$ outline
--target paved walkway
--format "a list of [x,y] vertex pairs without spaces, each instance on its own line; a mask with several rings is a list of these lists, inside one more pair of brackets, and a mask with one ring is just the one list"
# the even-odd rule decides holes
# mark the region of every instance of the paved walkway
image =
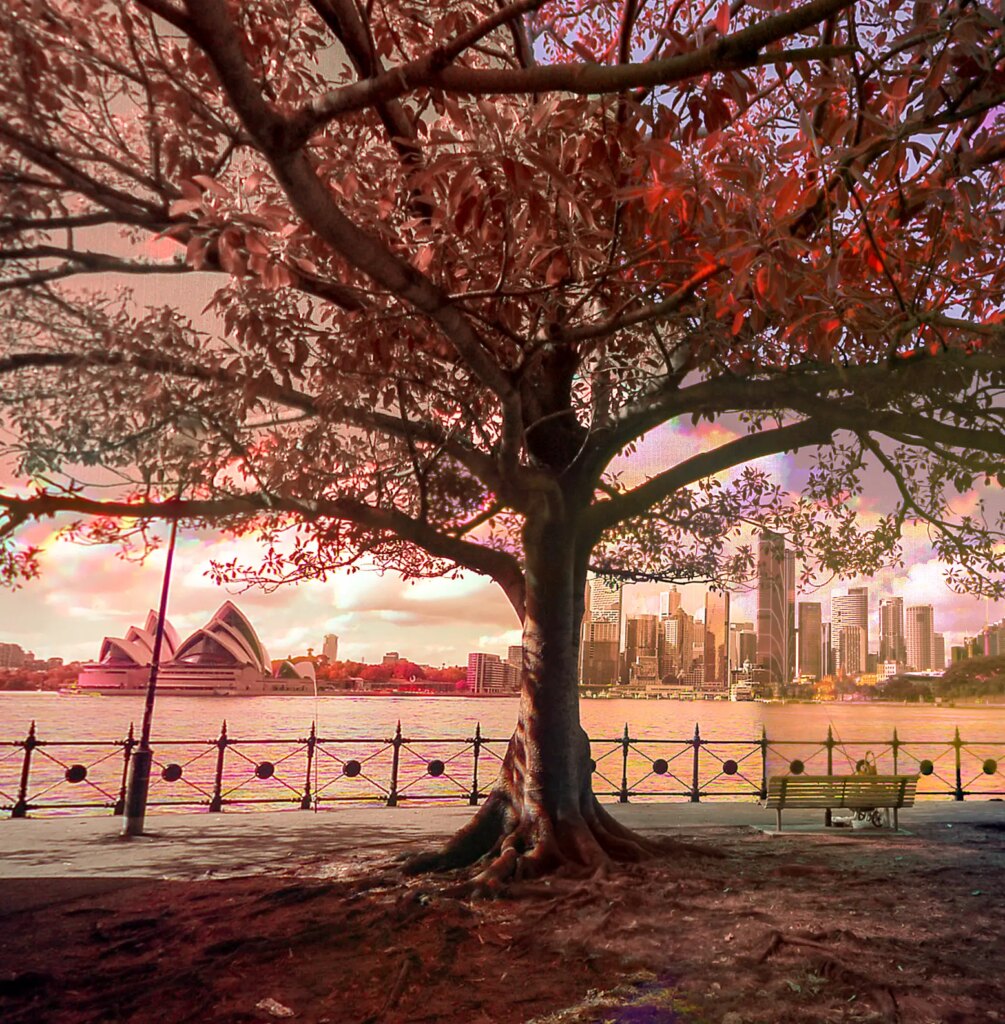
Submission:
[[[121,817],[73,817],[0,820],[0,879],[94,880],[207,878],[272,872],[279,866],[367,857],[378,851],[421,845],[449,835],[471,816],[471,807],[346,807],[318,812],[300,811],[234,812],[219,814],[154,814],[147,817],[148,835],[127,840],[121,836]],[[752,802],[613,804],[609,806],[617,818],[633,828],[655,833],[692,832],[711,827],[755,827],[773,830],[775,814]],[[1005,830],[1005,803],[992,801],[926,801],[900,813],[901,828],[955,827],[964,824],[995,823]],[[783,820],[788,835],[802,837],[821,832],[822,811],[786,811]],[[871,830],[842,834],[867,837]],[[55,891],[47,880],[45,891]]]

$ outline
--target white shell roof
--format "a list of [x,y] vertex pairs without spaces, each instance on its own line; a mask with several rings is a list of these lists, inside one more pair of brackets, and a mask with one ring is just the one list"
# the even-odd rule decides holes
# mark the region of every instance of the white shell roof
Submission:
[[[181,658],[205,639],[211,640],[239,664],[254,666],[265,675],[271,674],[271,663],[267,652],[247,618],[232,602],[226,601],[205,625],[180,642],[178,633],[169,621],[165,620],[160,662]],[[130,626],[125,638],[105,637],[102,643],[99,661],[125,661],[142,666],[151,664],[158,618],[154,611],[149,611],[144,627]],[[297,674],[303,678],[304,674],[297,666]]]

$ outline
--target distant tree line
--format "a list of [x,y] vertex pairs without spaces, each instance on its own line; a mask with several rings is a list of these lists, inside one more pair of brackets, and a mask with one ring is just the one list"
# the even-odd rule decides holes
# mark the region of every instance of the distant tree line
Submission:
[[0,668],[0,691],[56,691],[76,679],[80,666],[80,662],[73,662],[64,665],[48,668]]
[[981,698],[1005,694],[1005,655],[975,657],[956,662],[946,670],[942,677],[929,680],[920,680],[898,675],[876,686],[876,695],[882,699],[914,701],[919,700]]

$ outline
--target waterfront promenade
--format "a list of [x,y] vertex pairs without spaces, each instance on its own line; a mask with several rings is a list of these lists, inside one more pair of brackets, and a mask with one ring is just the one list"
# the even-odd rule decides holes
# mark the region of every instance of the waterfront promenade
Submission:
[[[473,812],[470,807],[346,807],[327,812],[269,811],[214,815],[202,813],[149,815],[146,835],[132,840],[120,837],[121,817],[51,817],[0,821],[0,879],[47,879],[34,898],[46,903],[51,880],[177,879],[186,880],[295,873],[309,877],[325,877],[333,863],[363,862],[445,838],[463,824]],[[607,804],[623,823],[647,833],[700,835],[704,830],[773,828],[775,815],[754,802]],[[1005,830],[1005,802],[973,801],[928,801],[901,812],[902,829],[912,833],[979,824]],[[823,811],[786,811],[782,841],[812,843],[817,836],[850,836],[867,843],[871,837],[891,835],[888,831],[823,829]]]

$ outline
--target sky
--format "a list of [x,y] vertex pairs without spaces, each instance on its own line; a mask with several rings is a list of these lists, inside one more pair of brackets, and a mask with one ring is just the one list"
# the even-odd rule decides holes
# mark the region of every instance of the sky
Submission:
[[[208,575],[212,561],[253,562],[258,551],[252,538],[235,539],[183,530],[178,541],[168,615],[183,637],[205,623],[224,600],[231,599],[247,614],[274,659],[320,650],[325,633],[339,636],[339,658],[375,661],[392,649],[412,661],[436,666],[465,664],[471,650],[502,654],[521,639],[515,614],[495,583],[479,576],[404,582],[392,574],[336,572],[329,580],[284,587],[272,592],[216,586]],[[123,636],[131,624],[140,625],[158,600],[164,564],[163,547],[141,563],[122,559],[112,547],[81,546],[54,538],[51,523],[34,525],[22,538],[43,546],[42,577],[15,591],[0,590],[0,642],[15,642],[41,656],[87,661],[97,657],[103,636]],[[870,587],[870,641],[874,650],[878,644],[878,606],[880,598],[900,594],[907,604],[933,604],[936,630],[946,635],[947,649],[985,624],[1005,617],[1005,606],[951,593],[944,583],[945,567],[934,558],[922,531],[908,530],[904,567],[887,570],[873,578],[839,581],[803,598],[823,602],[824,621],[829,619],[830,593],[845,593],[848,586],[863,585]],[[699,430],[665,427],[649,436],[634,455],[631,468],[640,476],[731,436],[726,428],[705,426]],[[663,584],[641,584],[626,588],[623,602],[625,614],[656,613]],[[760,462],[784,483],[793,485],[802,471],[791,456],[777,456]],[[749,591],[733,594],[731,620],[756,622],[756,595]],[[691,613],[703,611],[704,586],[682,587],[682,606]],[[874,489],[866,488],[864,515],[873,515],[884,504],[878,480]]]

